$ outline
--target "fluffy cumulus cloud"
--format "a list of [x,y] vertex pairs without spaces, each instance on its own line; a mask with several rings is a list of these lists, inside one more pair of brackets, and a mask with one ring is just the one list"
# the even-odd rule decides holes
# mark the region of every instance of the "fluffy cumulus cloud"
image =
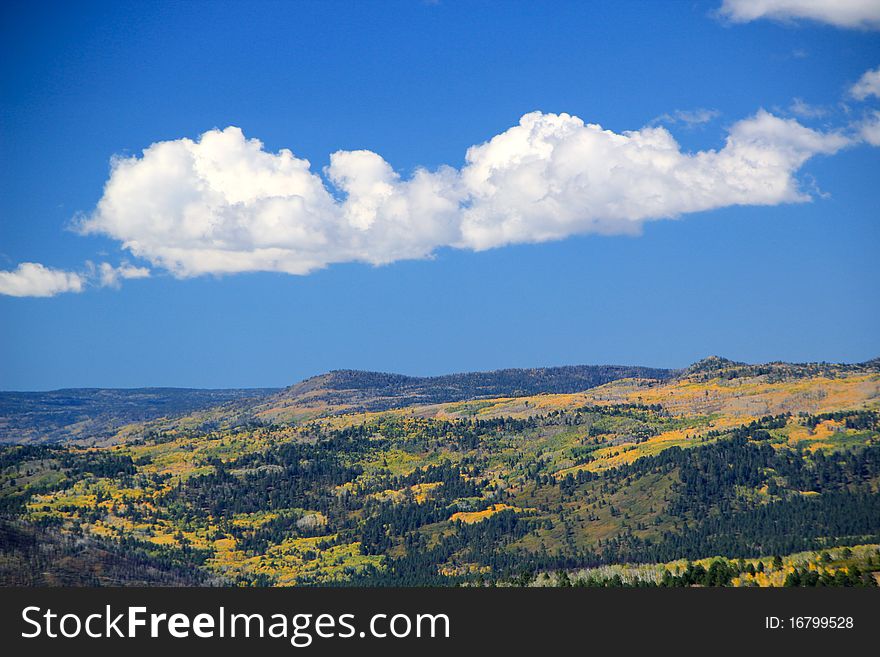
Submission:
[[723,148],[687,154],[663,126],[616,133],[567,114],[527,113],[516,126],[468,150],[463,168],[420,169],[404,179],[378,154],[368,151],[334,152],[322,175],[290,151],[267,152],[259,140],[247,139],[237,127],[208,131],[197,140],[183,139],[155,143],[138,156],[115,159],[102,197],[93,213],[80,220],[81,232],[103,234],[119,240],[132,254],[181,277],[251,271],[271,271],[305,274],[333,263],[357,261],[375,264],[426,257],[442,246],[480,250],[508,244],[554,240],[577,234],[636,234],[646,221],[733,205],[770,205],[807,200],[796,181],[797,170],[813,155],[834,153],[850,141],[838,133],[822,133],[762,111],[732,126]]
[[876,0],[724,0],[720,10],[721,15],[735,22],[748,22],[760,19],[771,19],[785,21],[803,19],[821,22],[844,28],[869,29],[873,30],[880,29],[880,3]]
[[104,233],[120,240],[133,254],[182,276],[260,270],[303,274],[330,263],[356,260],[377,263],[427,256],[437,245],[454,241],[460,196],[454,170],[420,171],[404,182],[380,156],[368,151],[336,152],[325,172],[345,201],[340,203],[319,175],[312,171],[309,162],[284,149],[276,154],[265,151],[258,140],[246,139],[238,127],[204,133],[198,141],[186,139],[157,143],[146,149],[141,157],[113,160],[112,172],[96,211],[80,225],[85,233]]
[[0,271],[0,294],[17,297],[48,297],[67,292],[80,292],[84,289],[86,282],[85,278],[78,273],[49,268],[39,263],[25,262],[18,265],[16,269],[9,271]]
[[880,99],[880,67],[866,71],[856,83],[849,90],[851,96],[856,99],[862,101],[872,96]]
[[134,266],[125,262],[116,267],[106,262],[97,264],[87,261],[82,271],[68,271],[47,267],[42,264],[30,262],[21,263],[16,269],[9,271],[0,271],[0,295],[19,297],[50,297],[67,292],[80,293],[88,287],[104,287],[119,288],[123,280],[149,277],[151,273],[148,268]]

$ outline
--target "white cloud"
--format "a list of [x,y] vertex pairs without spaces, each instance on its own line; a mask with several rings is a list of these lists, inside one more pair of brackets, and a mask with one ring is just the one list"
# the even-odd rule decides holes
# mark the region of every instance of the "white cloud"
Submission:
[[653,120],[652,124],[664,123],[669,124],[682,124],[688,127],[694,127],[705,124],[720,116],[719,110],[701,108],[693,110],[677,110],[671,113],[667,113],[660,116]]
[[820,106],[812,105],[799,98],[795,98],[790,105],[789,110],[794,115],[809,119],[812,118],[820,118],[828,115],[829,112],[827,108]]
[[645,221],[733,205],[772,205],[809,199],[799,188],[794,174],[813,154],[834,153],[850,141],[837,133],[822,133],[762,111],[732,126],[723,149],[685,154],[665,127],[650,127],[618,134],[566,114],[529,113],[517,125],[468,151],[463,169],[418,170],[405,180],[380,156],[370,151],[340,151],[332,154],[324,173],[331,186],[288,150],[270,154],[257,139],[248,139],[235,127],[205,132],[198,141],[187,139],[154,143],[140,157],[116,158],[96,210],[79,222],[83,233],[101,233],[119,240],[132,254],[181,277],[251,271],[275,271],[301,275],[333,263],[356,261],[377,264],[428,256],[442,246],[480,250],[513,243],[537,242],[586,233],[636,234]]
[[18,297],[49,297],[66,292],[81,292],[85,285],[85,279],[78,273],[48,268],[41,264],[30,262],[25,262],[18,265],[17,269],[10,271],[0,271],[0,294]]
[[121,285],[121,280],[128,279],[138,279],[150,277],[151,273],[149,269],[145,267],[137,267],[124,263],[116,268],[108,262],[102,262],[98,267],[96,272],[99,278],[99,283],[101,287],[110,287],[118,289]]
[[453,241],[459,200],[454,196],[455,172],[450,169],[431,173],[420,171],[404,182],[379,155],[367,151],[337,152],[325,173],[348,198],[343,204],[337,201],[308,162],[285,150],[275,154],[264,151],[259,140],[246,140],[238,128],[205,132],[197,143],[187,139],[156,143],[144,151],[143,156],[113,160],[112,172],[96,211],[80,225],[84,232],[100,232],[119,239],[134,254],[181,276],[261,270],[303,274],[331,263],[356,260],[378,263],[427,256],[437,245]]
[[128,279],[147,278],[152,274],[148,268],[134,266],[125,262],[116,267],[104,261],[97,266],[88,260],[82,272],[65,271],[47,267],[39,263],[24,262],[13,271],[0,271],[0,295],[23,297],[51,297],[64,292],[82,292],[86,287],[91,286],[119,288],[122,280]]
[[876,0],[724,0],[720,9],[720,14],[735,22],[748,22],[760,19],[771,19],[784,21],[804,19],[825,23],[844,28],[871,29],[880,29],[880,3]]
[[872,96],[880,98],[880,67],[866,71],[856,83],[850,88],[849,92],[852,97],[860,101]]
[[482,249],[508,243],[549,240],[579,233],[636,233],[642,222],[733,205],[768,205],[805,200],[809,197],[800,191],[793,175],[806,160],[818,153],[834,153],[850,141],[841,135],[820,133],[760,110],[754,117],[733,124],[723,149],[685,154],[668,131],[660,126],[616,134],[567,115],[526,114],[518,126],[469,151],[462,177],[473,203],[463,211],[462,232],[464,245]]
[[875,111],[859,125],[859,134],[864,141],[874,146],[880,146],[880,111]]

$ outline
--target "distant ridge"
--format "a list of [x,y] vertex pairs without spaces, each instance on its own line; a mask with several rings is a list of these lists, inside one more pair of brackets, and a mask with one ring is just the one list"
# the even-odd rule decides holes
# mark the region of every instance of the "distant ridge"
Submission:
[[485,372],[475,372],[428,377],[415,377],[397,374],[352,370],[337,370],[302,381],[270,397],[265,406],[280,406],[317,404],[344,407],[348,410],[377,411],[414,404],[433,404],[483,398],[524,396],[546,393],[553,394],[578,392],[624,378],[667,380],[676,375],[677,370],[634,366],[598,365],[580,365],[556,367],[521,369],[504,369]]
[[716,378],[729,380],[750,377],[764,377],[768,382],[781,381],[814,376],[822,376],[833,378],[842,375],[862,372],[869,373],[880,372],[880,357],[863,362],[850,364],[821,362],[799,363],[790,363],[779,361],[761,364],[750,364],[734,361],[718,356],[710,356],[691,365],[680,373],[680,377],[701,381]]
[[880,358],[853,364],[776,362],[753,365],[711,355],[682,370],[616,365],[583,365],[474,372],[427,377],[344,369],[315,376],[283,389],[243,389],[205,390],[178,388],[107,389],[69,389],[46,392],[0,392],[0,443],[93,442],[112,439],[121,427],[134,423],[173,420],[198,413],[193,426],[207,427],[255,421],[290,422],[343,412],[380,411],[412,405],[425,405],[491,398],[579,392],[621,379],[634,378],[660,382],[683,379],[698,381],[760,377],[769,383],[813,376],[835,377],[853,373],[880,373]]
[[484,398],[525,396],[539,394],[562,394],[579,392],[621,379],[634,378],[662,381],[683,378],[698,380],[720,378],[728,380],[745,377],[766,377],[769,382],[819,375],[831,377],[857,372],[880,372],[880,359],[853,364],[813,363],[789,363],[777,362],[753,365],[717,356],[709,356],[681,370],[632,366],[604,365],[586,365],[521,369],[504,369],[485,372],[475,372],[428,377],[417,377],[388,373],[353,370],[336,370],[307,379],[270,396],[258,407],[257,414],[267,418],[289,419],[298,416],[293,409],[322,407],[327,411],[379,411],[411,405],[445,403]]
[[165,417],[176,417],[230,403],[242,403],[264,398],[278,389],[225,389],[151,388],[125,389],[99,388],[73,388],[42,392],[0,392],[0,443],[53,442],[75,439],[99,439],[111,436],[121,427],[131,423],[148,421]]
[[734,361],[723,357],[713,355],[705,358],[692,364],[683,371],[684,376],[700,373],[712,373],[735,367],[747,366],[747,363]]

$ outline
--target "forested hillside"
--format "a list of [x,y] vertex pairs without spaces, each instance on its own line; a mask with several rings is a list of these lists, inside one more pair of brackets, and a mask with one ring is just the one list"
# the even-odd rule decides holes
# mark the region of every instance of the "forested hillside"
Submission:
[[158,426],[192,425],[205,427],[227,426],[261,420],[295,420],[331,412],[381,410],[416,404],[429,404],[487,397],[513,396],[583,391],[618,379],[635,377],[662,380],[671,377],[672,371],[653,368],[622,366],[570,366],[552,368],[512,369],[431,377],[413,377],[395,374],[349,370],[341,370],[311,378],[282,390],[266,388],[255,389],[202,390],[178,388],[110,389],[72,389],[43,392],[0,392],[0,443],[44,443],[64,441],[109,442],[128,425],[153,421]]
[[[709,358],[673,376],[645,377],[646,372],[571,391],[588,374],[575,367],[480,378],[468,374],[445,394],[469,396],[442,402],[434,386],[391,375],[338,372],[281,393],[301,400],[317,390],[305,417],[265,412],[272,397],[260,399],[246,421],[224,422],[217,408],[181,421],[148,422],[128,428],[107,445],[58,444],[6,446],[0,452],[0,575],[5,583],[73,584],[400,585],[769,586],[873,586],[880,569],[880,375],[876,362],[858,365],[747,365]],[[516,394],[529,386],[561,386],[565,392]],[[355,391],[364,398],[346,397],[347,410],[331,396]],[[510,393],[487,397],[488,380]],[[375,390],[383,391],[375,411],[369,400]],[[400,395],[393,405],[384,398],[394,389]],[[411,394],[429,397],[410,404]]]
[[269,398],[256,411],[258,416],[273,419],[291,419],[331,411],[379,411],[413,405],[425,405],[484,398],[515,397],[548,393],[553,394],[581,392],[619,379],[636,378],[662,381],[670,378],[676,373],[671,370],[644,367],[603,365],[501,370],[447,375],[434,377],[414,377],[387,373],[340,370],[312,378],[290,387]]

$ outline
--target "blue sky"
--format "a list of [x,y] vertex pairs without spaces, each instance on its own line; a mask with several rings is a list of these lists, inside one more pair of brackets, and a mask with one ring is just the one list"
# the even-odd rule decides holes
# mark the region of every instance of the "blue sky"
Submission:
[[[711,353],[748,361],[789,360],[860,361],[880,355],[878,185],[877,92],[868,73],[880,65],[880,20],[868,2],[865,16],[738,15],[736,3],[707,2],[537,3],[343,3],[5,4],[0,19],[0,271],[0,373],[0,389],[169,385],[203,387],[281,386],[336,367],[421,374],[598,362],[681,367]],[[288,195],[266,210],[265,199],[249,196],[285,148],[312,166],[283,180],[317,195],[313,214],[297,219],[302,204]],[[183,182],[175,167],[208,148],[203,132],[238,126],[244,135],[215,131],[218,196],[205,196],[203,179]],[[515,127],[527,113],[564,157],[539,170],[522,167],[522,147],[541,162],[543,143],[523,146]],[[422,167],[431,202],[450,204],[432,215],[412,181]],[[677,142],[668,173],[666,141],[655,147],[659,127]],[[581,185],[583,175],[606,175],[604,167],[621,173],[599,185]],[[549,194],[550,206],[522,197],[536,186]],[[166,141],[168,156],[142,150]],[[498,135],[494,148],[465,153]],[[122,156],[127,167],[111,171],[112,156]]]

